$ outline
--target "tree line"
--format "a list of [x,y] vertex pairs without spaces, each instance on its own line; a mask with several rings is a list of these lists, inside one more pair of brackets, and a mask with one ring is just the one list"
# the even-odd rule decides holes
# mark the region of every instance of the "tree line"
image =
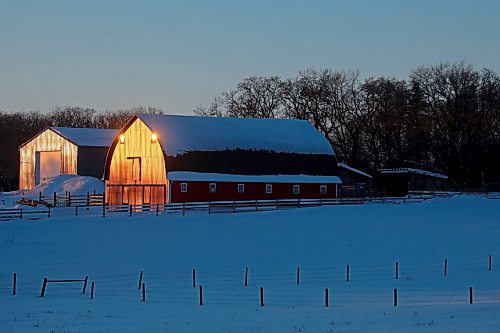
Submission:
[[416,164],[425,169],[440,171],[450,176],[451,185],[458,188],[480,188],[500,182],[500,77],[491,69],[476,70],[469,63],[445,63],[421,66],[411,72],[408,79],[404,80],[381,76],[362,79],[359,72],[308,69],[299,73],[296,77],[284,79],[277,76],[265,77],[250,77],[237,84],[235,89],[224,92],[209,105],[196,107],[194,111],[197,115],[216,116],[271,118],[287,118],[309,120],[330,142],[336,152],[338,159],[356,167],[374,172],[381,167],[397,167],[409,162]]
[[0,111],[0,191],[10,191],[18,188],[19,176],[19,158],[18,147],[44,129],[49,126],[70,127],[106,128],[119,129],[125,125],[128,120],[136,113],[145,113],[162,114],[165,112],[158,108],[150,106],[145,107],[141,106],[122,110],[108,111],[98,111],[92,108],[88,108],[75,106],[66,106],[64,107],[55,107],[50,113],[43,113],[39,111],[26,111],[10,113]]

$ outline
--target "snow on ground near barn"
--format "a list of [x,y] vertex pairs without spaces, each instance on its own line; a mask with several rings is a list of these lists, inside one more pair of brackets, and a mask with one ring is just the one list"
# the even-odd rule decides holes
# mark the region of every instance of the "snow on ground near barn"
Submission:
[[26,206],[17,205],[16,202],[23,197],[38,199],[41,191],[43,195],[51,196],[55,192],[58,194],[63,195],[69,192],[73,195],[83,195],[89,193],[103,193],[105,189],[104,183],[100,180],[96,178],[88,176],[83,176],[64,174],[52,178],[38,185],[31,190],[27,191],[17,191],[0,193],[0,207],[2,208],[7,207],[26,208]]
[[[416,332],[499,332],[500,323],[500,200],[490,200],[477,196],[457,196],[449,199],[436,199],[422,203],[323,207],[259,213],[171,215],[139,217],[116,216],[103,218],[54,218],[49,220],[0,222],[0,332]],[[88,287],[85,295],[81,295],[81,284],[59,285],[49,283],[45,298],[39,298],[42,279],[80,279],[87,273],[96,284],[95,299],[90,301]],[[198,306],[198,289],[192,287],[192,268],[196,268],[197,284],[203,284],[204,306]],[[138,284],[139,270],[144,270],[146,302],[142,303]],[[11,296],[12,272],[18,273],[17,297]],[[324,308],[324,287],[330,290],[330,308]],[[264,286],[265,307],[259,307],[259,289]],[[398,288],[399,306],[393,307],[393,288]],[[245,266],[249,267],[249,286],[243,287]],[[399,280],[394,279],[394,263],[397,259],[400,269]],[[468,289],[474,287],[474,304],[468,304]],[[345,282],[345,264],[350,264],[350,283]],[[448,258],[448,276],[443,276],[443,259]],[[488,272],[488,257],[493,254],[493,270]],[[296,266],[300,266],[300,285],[296,284]]]

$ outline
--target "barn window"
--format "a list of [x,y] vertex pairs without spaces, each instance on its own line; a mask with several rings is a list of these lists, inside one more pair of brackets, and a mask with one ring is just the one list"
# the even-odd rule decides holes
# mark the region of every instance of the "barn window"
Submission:
[[188,192],[187,191],[187,183],[180,183],[181,192],[184,193]]
[[131,181],[140,181],[141,179],[141,158],[139,157],[127,157],[128,167],[128,180]]
[[320,194],[326,194],[327,192],[327,185],[320,185]]
[[293,194],[299,194],[300,192],[300,185],[293,185]]
[[266,184],[266,194],[271,194],[273,189],[273,188],[272,184]]
[[216,191],[216,183],[210,183],[209,186],[209,192],[211,193],[215,193]]
[[245,191],[245,184],[239,184],[238,183],[237,188],[238,193],[244,193]]

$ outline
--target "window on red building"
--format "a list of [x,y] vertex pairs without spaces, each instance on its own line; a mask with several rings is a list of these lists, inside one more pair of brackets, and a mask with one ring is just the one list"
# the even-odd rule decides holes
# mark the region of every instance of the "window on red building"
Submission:
[[209,192],[211,193],[215,193],[216,191],[216,183],[210,183],[209,186]]
[[293,185],[293,194],[297,195],[298,194],[300,193],[300,185]]
[[245,184],[239,184],[238,183],[237,188],[238,193],[244,193],[245,191]]

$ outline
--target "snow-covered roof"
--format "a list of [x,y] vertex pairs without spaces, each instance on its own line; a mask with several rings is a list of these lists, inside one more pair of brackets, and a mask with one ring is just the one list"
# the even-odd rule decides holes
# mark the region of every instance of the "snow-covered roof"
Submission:
[[238,175],[230,174],[208,173],[191,172],[181,171],[172,171],[167,174],[167,180],[178,181],[196,181],[229,182],[256,183],[304,183],[325,184],[329,184],[333,183],[338,184],[342,183],[339,177],[335,176],[324,176],[302,175]]
[[282,119],[265,119],[243,118],[184,116],[176,115],[162,115],[140,114],[138,116],[157,136],[166,155],[173,156],[192,151],[219,151],[236,149],[257,150],[265,150],[289,153],[320,154],[334,155],[334,150],[324,136],[320,133],[308,122],[304,120]]
[[112,143],[119,131],[112,129],[81,128],[57,127],[50,127],[50,129],[59,134],[70,141],[79,146],[98,147],[109,147]]
[[428,176],[437,178],[448,179],[448,176],[439,173],[423,170],[412,168],[393,168],[391,169],[381,169],[378,171],[382,174],[390,174],[407,173],[411,173],[420,174]]
[[352,167],[344,163],[340,162],[339,161],[338,166],[341,168],[345,168],[343,169],[349,170],[355,173],[357,173],[363,176],[370,178],[372,178],[372,176],[366,173]]

